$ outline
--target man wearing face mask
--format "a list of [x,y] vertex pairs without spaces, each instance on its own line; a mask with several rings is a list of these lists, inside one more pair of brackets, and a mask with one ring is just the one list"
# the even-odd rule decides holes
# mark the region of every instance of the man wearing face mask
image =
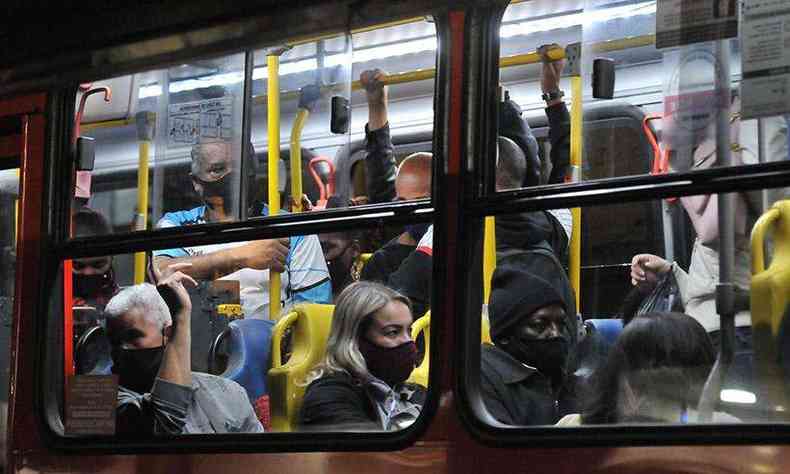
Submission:
[[222,433],[255,433],[263,431],[244,389],[233,381],[215,376],[191,371],[191,301],[183,284],[196,285],[195,280],[180,271],[190,264],[175,264],[170,275],[160,280],[158,287],[145,283],[126,288],[111,299],[106,308],[108,335],[112,346],[113,372],[119,376],[119,387],[116,417],[116,431],[118,435],[127,436]]
[[[112,296],[119,291],[115,279],[111,256],[93,258],[77,259],[73,260],[73,306],[91,306],[99,310],[103,309]],[[99,236],[108,235],[112,233],[111,227],[105,218],[98,212],[87,207],[83,207],[74,212],[73,219],[74,237]]]
[[[183,272],[198,280],[231,280],[239,282],[241,303],[245,317],[267,319],[269,304],[269,270],[282,272],[282,299],[287,305],[302,302],[331,303],[331,283],[320,243],[316,234],[284,238],[187,247],[154,251],[155,264],[165,275],[173,265],[180,263],[191,263]],[[233,162],[230,143],[220,141],[196,145],[192,151],[191,175],[195,192],[202,198],[203,205],[190,210],[166,213],[160,220],[157,227],[162,228],[235,220],[237,215],[239,194],[234,186],[240,181]],[[268,207],[263,205],[263,215],[268,214]]]
[[576,319],[573,295],[567,278],[555,257],[549,251],[526,254],[513,258],[497,268],[494,274],[488,308],[493,344],[483,344],[481,350],[481,388],[487,409],[496,420],[506,425],[534,425],[553,424],[562,416],[575,410],[573,386],[568,376],[570,360],[576,345]]

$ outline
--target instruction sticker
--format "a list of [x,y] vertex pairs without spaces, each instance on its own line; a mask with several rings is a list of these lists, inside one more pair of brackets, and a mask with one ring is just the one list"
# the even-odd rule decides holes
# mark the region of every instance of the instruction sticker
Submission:
[[742,38],[742,115],[744,119],[783,114],[790,112],[790,4],[785,0],[746,0],[744,4]]
[[115,422],[118,387],[118,375],[79,375],[68,377],[66,389],[65,432],[69,435],[115,435]]
[[738,17],[737,0],[658,0],[656,12],[656,48],[665,48],[736,37],[738,32]]
[[193,145],[205,140],[230,140],[232,136],[233,101],[232,97],[223,97],[223,98],[176,104],[170,104],[168,111],[168,147],[179,147]]

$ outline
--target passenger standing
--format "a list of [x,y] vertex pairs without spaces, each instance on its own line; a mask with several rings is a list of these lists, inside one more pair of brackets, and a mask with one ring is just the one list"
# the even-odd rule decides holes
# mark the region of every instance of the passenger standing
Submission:
[[[430,198],[432,182],[432,155],[428,153],[415,153],[405,158],[396,169],[393,144],[391,140],[388,118],[388,90],[382,81],[385,76],[383,71],[376,69],[363,72],[360,76],[360,81],[365,89],[368,104],[369,118],[366,128],[366,185],[368,192],[368,203],[375,203]],[[374,253],[363,269],[361,279],[370,281],[387,282],[388,278],[414,249],[427,230],[429,223],[408,225],[400,234]]]
[[[198,280],[233,280],[239,282],[241,303],[246,318],[269,318],[269,270],[282,272],[282,299],[287,305],[302,302],[331,303],[331,284],[324,256],[317,235],[199,246],[193,246],[155,251],[155,263],[160,271],[166,274],[169,267],[179,263],[191,263],[183,271]],[[190,210],[165,213],[156,227],[164,228],[234,220],[234,201],[233,184],[237,171],[232,159],[230,142],[213,142],[196,145],[192,150],[191,176],[194,189],[204,204]],[[262,215],[268,215],[268,206],[264,205]]]
[[397,430],[409,426],[419,415],[424,398],[424,391],[418,386],[405,383],[416,364],[417,348],[411,337],[410,329],[413,319],[409,299],[380,284],[365,281],[352,284],[341,293],[336,305],[324,359],[309,376],[309,381],[300,415],[301,425],[308,429],[342,429]]

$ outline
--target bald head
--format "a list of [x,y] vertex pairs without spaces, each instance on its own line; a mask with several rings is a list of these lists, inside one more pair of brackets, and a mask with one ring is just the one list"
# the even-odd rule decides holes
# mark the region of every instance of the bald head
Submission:
[[498,138],[498,157],[496,169],[496,191],[503,191],[522,187],[526,172],[526,158],[523,151],[515,142],[508,138],[500,136]]
[[403,160],[399,167],[395,183],[396,194],[398,200],[409,200],[430,197],[431,193],[432,159],[432,153],[421,152],[410,155]]

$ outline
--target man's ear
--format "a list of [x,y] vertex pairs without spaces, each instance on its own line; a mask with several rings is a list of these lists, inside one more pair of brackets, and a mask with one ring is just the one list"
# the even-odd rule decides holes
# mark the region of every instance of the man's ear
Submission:
[[196,180],[194,175],[190,171],[189,176],[193,186],[194,191],[199,195],[201,195],[202,188],[200,184],[198,184],[197,180]]

